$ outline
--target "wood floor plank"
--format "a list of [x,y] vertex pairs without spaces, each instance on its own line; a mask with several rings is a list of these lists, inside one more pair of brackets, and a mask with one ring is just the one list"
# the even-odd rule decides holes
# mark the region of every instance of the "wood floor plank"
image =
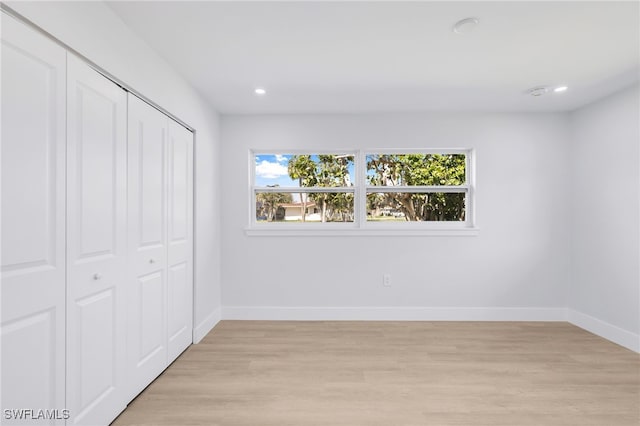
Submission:
[[200,344],[191,346],[114,421],[114,426],[179,425],[243,426],[415,426],[419,425],[564,426],[640,426],[640,355],[591,334],[568,323],[520,322],[322,322],[221,321]]

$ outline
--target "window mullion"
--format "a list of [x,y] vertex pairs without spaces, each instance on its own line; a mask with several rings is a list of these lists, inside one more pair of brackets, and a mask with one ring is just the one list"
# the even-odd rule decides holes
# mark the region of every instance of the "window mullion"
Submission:
[[324,193],[354,193],[356,188],[352,187],[283,187],[253,187],[253,191],[256,193]]
[[355,168],[356,172],[356,193],[355,197],[356,219],[356,226],[360,228],[366,225],[367,221],[366,219],[367,215],[366,198],[366,154],[361,150],[357,152]]
[[469,185],[460,185],[458,186],[366,186],[366,192],[369,193],[463,193],[469,192]]

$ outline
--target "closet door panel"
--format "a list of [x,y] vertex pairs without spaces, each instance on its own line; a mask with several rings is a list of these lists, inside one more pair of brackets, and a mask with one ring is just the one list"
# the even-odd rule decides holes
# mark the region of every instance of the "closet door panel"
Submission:
[[129,143],[128,147],[129,181],[129,250],[128,327],[128,369],[130,397],[134,397],[167,367],[167,343],[166,339],[167,309],[167,278],[166,274],[167,260],[167,152],[168,138],[167,117],[135,96],[129,94]]
[[[66,52],[60,47],[2,12],[2,36],[1,55],[2,67],[1,118],[2,126],[1,203],[2,249],[0,289],[1,295],[1,385],[3,418],[5,409],[33,408],[62,411],[65,407],[65,345],[65,138],[65,82]],[[20,424],[64,424],[64,420],[22,420]]]
[[172,347],[175,357],[190,344],[190,339],[185,337],[185,332],[191,332],[190,323],[188,318],[191,314],[191,310],[190,306],[192,302],[191,298],[189,268],[187,260],[172,265],[169,269],[169,280],[170,284],[169,303],[169,309],[171,313],[169,320],[169,340],[176,346]]
[[189,131],[175,122],[170,120],[169,127],[169,228],[168,273],[169,297],[168,332],[169,362],[173,361],[192,341],[193,307],[193,263],[192,259],[193,239],[193,134]]
[[126,252],[126,163],[126,92],[73,56],[68,56],[68,95],[67,182],[68,186],[67,209],[68,249],[67,324],[67,404],[71,411],[71,424],[108,424],[125,406],[125,330],[126,310],[125,306]]

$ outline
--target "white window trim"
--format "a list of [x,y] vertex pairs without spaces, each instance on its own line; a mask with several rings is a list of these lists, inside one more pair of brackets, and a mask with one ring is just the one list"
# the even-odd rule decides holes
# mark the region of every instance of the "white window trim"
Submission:
[[[298,236],[476,236],[479,232],[475,222],[475,150],[471,148],[445,148],[435,149],[428,149],[378,149],[354,150],[249,150],[249,224],[245,229],[245,234],[252,237],[265,236],[269,237]],[[310,155],[323,154],[354,155],[355,171],[354,185],[350,187],[312,188],[268,188],[255,186],[255,156],[276,154]],[[366,155],[371,154],[465,154],[467,184],[459,186],[412,186],[390,187],[366,185]],[[308,193],[313,192],[354,192],[354,222],[344,223],[278,223],[258,224],[255,213],[255,196],[257,191],[266,192]],[[367,221],[366,210],[366,192],[465,192],[467,209],[464,222],[410,222],[393,224]]]

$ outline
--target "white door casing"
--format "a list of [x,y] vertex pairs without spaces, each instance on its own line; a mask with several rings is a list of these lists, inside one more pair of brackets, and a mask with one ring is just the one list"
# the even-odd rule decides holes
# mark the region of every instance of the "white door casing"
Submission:
[[65,392],[65,189],[65,59],[65,49],[2,12],[2,93],[1,204],[2,208],[1,311],[1,403],[3,420],[10,422],[4,410],[21,409],[48,410],[52,419],[18,422],[22,424],[64,424]]
[[193,133],[172,120],[169,120],[169,193],[168,264],[168,353],[170,363],[192,343],[193,311]]
[[67,63],[68,82],[67,87],[67,233],[67,404],[72,416],[69,424],[101,425],[110,423],[126,406],[125,368],[126,344],[125,326],[126,322],[125,287],[127,256],[127,199],[126,92],[74,56],[69,53]]
[[128,167],[129,171],[128,188],[129,207],[128,212],[129,269],[127,288],[128,319],[127,326],[128,374],[130,397],[132,398],[141,391],[167,367],[167,220],[168,176],[167,169],[168,117],[133,95],[128,95],[129,108]]

